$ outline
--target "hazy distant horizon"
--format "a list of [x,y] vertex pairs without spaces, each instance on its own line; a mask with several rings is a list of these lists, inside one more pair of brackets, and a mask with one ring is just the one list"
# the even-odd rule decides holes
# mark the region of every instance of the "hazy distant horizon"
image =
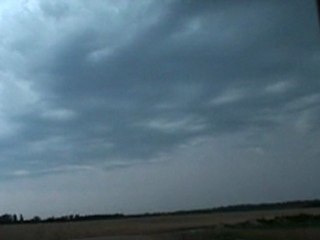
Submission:
[[319,199],[320,165],[320,36],[316,4],[314,0],[271,1],[257,0],[232,1],[145,0],[97,1],[74,0],[3,0],[0,6],[0,213],[20,213],[29,218],[37,215],[44,217],[72,214],[137,213],[198,209],[245,203],[278,202],[303,199]]
[[[310,204],[312,202],[320,202],[320,199],[305,199],[301,200],[290,200],[286,201],[276,202],[240,203],[228,205],[224,205],[214,206],[202,208],[182,209],[162,210],[163,211],[133,212],[129,213],[117,212],[82,213],[82,214],[72,212],[65,213],[61,215],[48,215],[40,216],[36,214],[31,216],[31,215],[26,217],[22,214],[16,213],[1,213],[0,216],[8,214],[12,216],[16,215],[18,223],[22,217],[23,221],[34,221],[35,218],[39,218],[40,221],[59,221],[59,218],[70,217],[68,220],[64,219],[63,221],[76,221],[80,219],[84,220],[84,218],[92,218],[89,220],[94,220],[95,217],[101,219],[102,215],[103,217],[112,219],[132,217],[145,216],[173,215],[193,214],[214,213],[240,212],[249,211],[257,211],[274,210],[278,209],[278,206],[271,206],[274,205],[281,204],[281,210],[306,209],[314,209],[318,207],[302,205],[300,207],[294,206],[291,204],[301,203],[305,204],[306,203]],[[237,209],[231,209],[233,208],[239,208]]]

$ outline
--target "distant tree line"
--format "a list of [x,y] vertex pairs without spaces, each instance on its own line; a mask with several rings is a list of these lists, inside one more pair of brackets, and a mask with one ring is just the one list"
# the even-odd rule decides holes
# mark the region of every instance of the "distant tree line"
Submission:
[[75,214],[56,217],[53,216],[48,218],[42,219],[38,216],[34,216],[33,218],[29,219],[24,219],[23,215],[21,214],[20,213],[19,217],[15,214],[7,214],[7,213],[0,216],[0,224],[9,224],[30,223],[36,223],[57,222],[62,222],[79,221],[100,220],[107,219],[111,219],[122,218],[126,216],[122,214],[111,214],[91,215],[83,215]]
[[225,212],[238,212],[249,211],[266,210],[287,209],[309,208],[311,208],[320,207],[320,200],[306,200],[304,201],[291,201],[275,203],[271,203],[251,204],[243,204],[227,206],[220,207],[208,209],[204,209],[188,211],[179,211],[172,213],[175,214],[183,214],[204,213]]
[[127,217],[123,214],[108,214],[90,215],[82,215],[76,214],[74,215],[67,215],[59,217],[50,217],[46,219],[42,220],[42,222],[59,222],[78,221],[86,221],[95,220],[99,220],[114,219]]
[[24,219],[22,214],[17,215],[15,214],[4,214],[0,216],[0,224],[9,224],[32,223],[39,223],[62,222],[79,221],[102,220],[113,219],[126,218],[149,217],[157,216],[176,215],[196,214],[207,213],[212,213],[231,212],[265,210],[284,209],[307,208],[313,208],[320,207],[320,200],[308,200],[304,201],[295,201],[276,203],[249,204],[227,206],[215,208],[194,210],[186,210],[171,212],[146,213],[142,214],[130,215],[126,215],[118,213],[114,214],[85,215],[74,214],[57,217],[50,217],[42,220],[39,216],[35,216],[30,219]]
[[139,217],[152,216],[175,215],[182,215],[195,214],[212,213],[235,212],[253,211],[262,210],[266,210],[287,209],[310,208],[315,208],[320,207],[320,200],[315,200],[293,201],[282,202],[276,203],[272,203],[250,204],[241,204],[237,205],[225,206],[213,208],[193,210],[183,210],[172,212],[150,213],[141,214],[135,215],[130,215],[127,217]]
[[15,223],[19,223],[24,222],[24,219],[22,214],[19,215],[19,217],[15,214],[6,214],[8,213],[1,215],[0,218],[0,224],[6,224]]

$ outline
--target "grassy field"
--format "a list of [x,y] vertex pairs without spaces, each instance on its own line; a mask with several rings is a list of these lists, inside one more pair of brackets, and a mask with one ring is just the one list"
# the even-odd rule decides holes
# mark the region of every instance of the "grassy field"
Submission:
[[[169,240],[178,239],[190,240],[221,239],[229,240],[244,239],[252,240],[283,239],[297,240],[314,239],[320,239],[320,226],[314,224],[310,225],[288,225],[271,224],[274,218],[284,216],[292,216],[300,214],[313,214],[320,215],[320,208],[259,211],[241,212],[217,213],[150,217],[132,218],[108,220],[76,222],[56,223],[22,224],[12,225],[0,225],[0,240],[63,240],[80,239],[100,237],[107,240],[117,239],[121,240],[148,239],[165,239]],[[252,224],[258,219],[263,220],[261,225]]]

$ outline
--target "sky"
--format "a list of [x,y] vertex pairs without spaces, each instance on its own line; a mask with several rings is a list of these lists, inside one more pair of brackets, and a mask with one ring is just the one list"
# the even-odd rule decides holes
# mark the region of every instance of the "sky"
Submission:
[[269,202],[320,198],[320,35],[315,0],[245,0],[241,1],[143,0],[69,0],[1,0],[0,8],[0,213],[20,213],[28,217],[36,215],[43,217],[77,213],[84,214],[115,213],[138,213],[206,208],[232,204]]

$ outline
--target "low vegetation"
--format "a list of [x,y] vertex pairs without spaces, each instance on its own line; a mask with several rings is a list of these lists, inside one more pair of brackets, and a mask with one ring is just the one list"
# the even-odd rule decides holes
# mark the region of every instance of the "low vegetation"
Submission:
[[0,226],[0,240],[69,240],[100,237],[105,237],[104,240],[113,240],[112,236],[126,236],[120,240],[140,239],[155,240],[248,240],[284,240],[288,239],[293,240],[320,240],[320,207],[308,207],[298,208],[268,209],[252,210],[247,209],[240,211],[219,211],[215,210],[205,211],[183,212],[179,214],[175,213],[135,215],[136,216],[110,215],[108,219],[103,215],[92,215],[90,219],[86,216],[73,216],[42,220],[37,218],[33,218],[28,220],[24,220],[22,215],[15,215],[5,214],[0,219],[5,220]]
[[127,215],[119,213],[113,214],[102,214],[86,215],[74,214],[57,217],[52,216],[48,218],[42,219],[38,216],[34,216],[33,218],[25,220],[22,214],[16,215],[18,214],[9,214],[7,213],[0,216],[0,224],[6,224],[29,223],[37,223],[44,222],[42,223],[53,222],[63,222],[80,221],[103,220],[115,219],[130,218],[151,217],[164,216],[187,215],[201,214],[218,213],[238,212],[255,211],[282,210],[289,209],[316,208],[320,208],[320,200],[307,200],[303,201],[295,201],[275,203],[249,204],[245,204],[219,207],[207,209],[189,210],[184,210],[172,212],[168,212],[148,213],[132,215]]

